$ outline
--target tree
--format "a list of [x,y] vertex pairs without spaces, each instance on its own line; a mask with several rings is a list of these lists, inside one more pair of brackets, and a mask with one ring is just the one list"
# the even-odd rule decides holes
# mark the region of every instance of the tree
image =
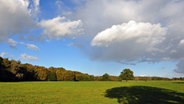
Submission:
[[19,60],[19,62],[15,60],[11,60],[10,63],[10,71],[14,74],[16,74],[20,67],[20,63],[21,64]]
[[119,76],[121,80],[126,80],[126,82],[129,80],[133,80],[134,77],[133,72],[132,70],[131,72],[131,70],[127,68],[128,69],[124,69],[121,73],[120,76]]
[[110,75],[106,73],[102,76],[102,80],[105,81],[111,80],[110,79]]
[[48,80],[51,81],[56,81],[57,80],[56,71],[54,67],[51,67],[47,70],[49,71],[48,76]]
[[65,73],[65,79],[63,80],[68,81],[73,81],[74,79],[74,72],[69,70],[68,69]]
[[63,68],[56,68],[56,76],[58,81],[64,81],[64,74],[65,76],[64,72],[65,74],[65,69]]
[[36,81],[37,80],[37,76],[35,70],[34,71],[34,66],[30,64],[26,63],[27,64],[21,64],[20,63],[19,68],[16,72],[16,77],[17,77],[19,81]]
[[35,74],[37,78],[37,80],[44,81],[46,81],[48,78],[49,73],[48,69],[42,66],[34,66]]

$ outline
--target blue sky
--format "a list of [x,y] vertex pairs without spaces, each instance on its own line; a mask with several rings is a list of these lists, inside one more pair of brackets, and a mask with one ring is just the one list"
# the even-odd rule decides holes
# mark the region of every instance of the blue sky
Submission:
[[113,75],[119,75],[124,68],[131,68],[136,76],[151,76],[174,77],[184,77],[184,31],[182,28],[184,21],[184,0],[101,0],[0,0],[0,55],[1,57],[19,60],[23,63],[30,63],[34,65],[39,65],[47,67],[53,66],[56,67],[63,67],[69,70],[73,70],[96,75],[102,75],[106,73]]

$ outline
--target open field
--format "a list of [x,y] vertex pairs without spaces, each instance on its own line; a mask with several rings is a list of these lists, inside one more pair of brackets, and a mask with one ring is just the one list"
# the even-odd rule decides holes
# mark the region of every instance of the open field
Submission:
[[184,82],[178,81],[147,81],[149,82],[139,81],[119,82],[96,82],[90,81],[88,82],[0,82],[0,104],[18,104],[22,103],[31,104],[43,104],[47,103],[66,104],[112,104],[125,103],[129,102],[129,104],[147,104],[149,101],[149,104],[183,104],[184,102]]

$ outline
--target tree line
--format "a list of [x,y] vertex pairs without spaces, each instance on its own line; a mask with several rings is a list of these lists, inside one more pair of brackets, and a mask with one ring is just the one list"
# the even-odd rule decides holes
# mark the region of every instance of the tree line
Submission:
[[88,81],[93,80],[96,78],[92,75],[90,75],[83,73],[75,71],[67,70],[61,67],[58,68],[52,67],[47,68],[43,66],[38,66],[26,63],[27,64],[23,64],[19,61],[13,60],[9,60],[8,58],[4,58],[0,57],[0,81],[71,81],[75,80],[75,81],[79,80]]
[[116,76],[112,76],[108,74],[107,73],[102,76],[96,76],[83,73],[76,71],[66,70],[65,68],[59,67],[58,68],[52,67],[47,68],[43,66],[32,65],[32,64],[27,63],[23,64],[19,61],[13,60],[9,60],[8,58],[4,58],[0,57],[0,81],[118,81],[120,77]]
[[[142,80],[146,81],[151,80],[172,80],[168,78],[158,77],[139,77],[141,76],[134,77],[134,75],[133,71],[127,68],[122,71],[119,76],[113,76],[106,73],[101,76],[96,76],[83,73],[76,71],[67,70],[64,68],[60,67],[54,68],[56,67],[51,67],[47,68],[43,66],[32,65],[32,64],[27,63],[23,64],[19,61],[13,60],[9,60],[8,58],[4,58],[0,57],[0,81],[116,81],[127,80],[125,81],[132,80]],[[178,78],[172,78],[175,80]],[[181,81],[181,79],[183,80],[184,78],[180,78]]]

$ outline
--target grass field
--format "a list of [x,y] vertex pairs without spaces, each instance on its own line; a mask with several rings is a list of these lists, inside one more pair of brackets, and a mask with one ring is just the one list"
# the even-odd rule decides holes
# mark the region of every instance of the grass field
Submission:
[[19,104],[23,103],[28,104],[47,104],[51,103],[58,104],[116,104],[120,103],[131,104],[148,104],[146,103],[153,104],[184,104],[184,82],[178,81],[146,81],[148,82],[140,81],[118,82],[95,82],[91,81],[93,82],[0,82],[0,104]]

